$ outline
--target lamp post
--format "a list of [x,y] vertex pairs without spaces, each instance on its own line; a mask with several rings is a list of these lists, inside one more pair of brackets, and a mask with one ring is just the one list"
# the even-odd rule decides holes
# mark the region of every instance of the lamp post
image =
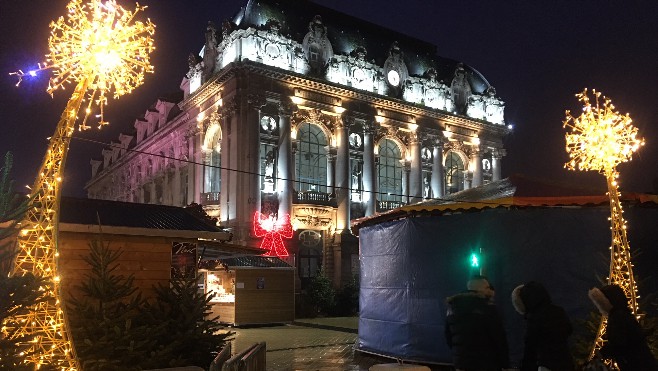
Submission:
[[[152,37],[155,26],[149,21],[143,22],[135,20],[136,14],[146,8],[138,6],[134,11],[126,10],[117,4],[115,0],[99,1],[71,0],[67,6],[67,14],[51,24],[47,62],[40,70],[53,69],[53,74],[47,90],[51,95],[58,89],[71,82],[76,85],[52,137],[30,195],[27,212],[20,225],[21,229],[18,238],[18,252],[14,261],[12,275],[22,275],[30,273],[44,277],[46,282],[42,288],[49,299],[31,308],[30,313],[15,316],[11,320],[17,337],[27,337],[28,341],[17,344],[25,348],[25,364],[32,364],[36,370],[43,364],[50,364],[60,370],[79,370],[64,312],[58,265],[59,250],[58,241],[58,226],[62,176],[71,138],[76,126],[79,111],[84,106],[84,117],[78,126],[80,130],[88,129],[87,122],[93,107],[99,107],[99,128],[107,124],[103,117],[104,107],[107,103],[107,96],[112,93],[115,98],[128,93],[143,82],[144,74],[153,70],[148,58],[154,47]],[[19,84],[24,72],[12,73],[18,76]]]

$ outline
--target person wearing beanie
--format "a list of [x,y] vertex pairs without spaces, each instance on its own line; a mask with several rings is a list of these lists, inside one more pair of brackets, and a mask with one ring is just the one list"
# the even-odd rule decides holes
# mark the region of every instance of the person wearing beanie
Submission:
[[619,367],[620,371],[658,371],[658,366],[648,346],[642,329],[628,306],[628,300],[623,290],[620,286],[613,284],[604,286],[600,289],[594,288],[589,291],[588,295],[603,316],[607,316],[606,343],[600,350],[601,356],[605,359],[613,359]]
[[493,302],[494,291],[487,278],[483,276],[474,276],[467,283],[467,291],[447,298],[448,311],[444,331],[445,339],[453,354],[453,363],[456,371],[497,371],[509,369],[509,356],[506,335],[503,323]]
[[526,324],[523,359],[521,365],[521,371],[574,371],[574,366],[568,345],[568,338],[572,332],[572,327],[570,321],[563,308],[552,303],[549,293],[541,283],[531,281],[514,289],[512,293],[512,303],[517,312],[524,316]]

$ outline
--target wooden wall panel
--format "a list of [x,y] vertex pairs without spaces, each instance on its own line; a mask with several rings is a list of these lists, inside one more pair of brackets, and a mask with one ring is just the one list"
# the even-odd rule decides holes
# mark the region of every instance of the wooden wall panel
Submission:
[[[264,268],[237,268],[236,273],[236,283],[244,283],[244,288],[236,287],[235,318],[236,325],[266,323],[292,322],[294,318],[294,269]],[[259,277],[263,279],[263,289],[258,288]]]
[[[122,249],[123,252],[117,263],[120,265],[114,273],[125,276],[134,275],[134,285],[142,292],[145,298],[153,295],[152,286],[159,284],[168,285],[170,277],[171,255],[171,239],[159,237],[105,235],[102,237],[109,242],[109,247],[113,250]],[[89,256],[89,244],[92,239],[99,238],[97,234],[62,232],[60,236],[60,254],[59,267],[62,280],[62,287],[65,297],[72,295],[79,296],[80,294],[75,288],[86,275],[91,273],[91,269],[82,257]]]

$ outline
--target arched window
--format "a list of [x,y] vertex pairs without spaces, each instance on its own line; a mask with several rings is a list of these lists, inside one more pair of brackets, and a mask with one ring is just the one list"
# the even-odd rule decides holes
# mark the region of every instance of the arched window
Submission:
[[396,143],[389,139],[385,139],[380,143],[379,150],[378,183],[378,189],[379,193],[378,198],[381,201],[402,201],[402,172],[403,170],[401,162],[402,157],[401,152]]
[[299,124],[297,135],[298,145],[295,162],[296,176],[296,189],[299,191],[309,191],[326,192],[327,178],[327,153],[326,148],[327,144],[327,139],[322,130],[316,125],[308,123]]
[[451,151],[448,154],[446,158],[445,167],[446,170],[445,175],[446,193],[449,194],[454,193],[460,191],[464,189],[464,164],[460,156],[456,153]]
[[221,156],[219,152],[215,149],[213,149],[208,159],[205,174],[205,193],[220,192],[221,188]]

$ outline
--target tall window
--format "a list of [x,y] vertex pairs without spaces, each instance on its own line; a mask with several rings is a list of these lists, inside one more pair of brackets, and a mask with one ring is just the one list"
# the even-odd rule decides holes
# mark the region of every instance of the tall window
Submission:
[[379,192],[378,199],[382,201],[402,201],[402,174],[401,153],[396,143],[388,139],[384,139],[379,146],[379,157],[378,176]]
[[277,157],[276,147],[272,144],[261,142],[259,151],[260,155],[260,176],[261,190],[268,192],[274,192],[276,187],[277,167],[276,155]]
[[457,153],[453,152],[449,152],[446,158],[445,168],[446,170],[445,176],[446,192],[448,194],[457,192],[464,189],[464,164],[461,158]]
[[321,129],[316,125],[308,123],[299,124],[297,135],[298,145],[295,162],[296,180],[296,189],[299,191],[311,191],[326,192],[327,176],[327,155],[326,146],[328,145],[326,137]]
[[220,192],[221,186],[221,157],[219,152],[215,149],[213,149],[210,156],[205,169],[205,181],[204,192],[207,193],[216,192]]

